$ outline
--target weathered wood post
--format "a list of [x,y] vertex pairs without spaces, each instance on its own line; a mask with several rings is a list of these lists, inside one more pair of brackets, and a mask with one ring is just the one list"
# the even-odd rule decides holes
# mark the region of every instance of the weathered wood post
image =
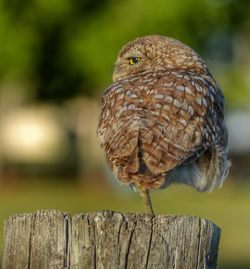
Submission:
[[180,269],[209,268],[216,268],[216,264],[220,234],[220,230],[215,224],[202,218],[190,216],[165,216],[161,215],[153,217],[145,214],[125,214],[107,211],[95,213],[80,214],[72,216],[62,212],[52,210],[11,216],[5,222],[5,237],[3,259],[3,269],[54,269],[58,268],[85,269],[124,269],[128,268],[135,269],[145,268],[166,269],[176,268]]

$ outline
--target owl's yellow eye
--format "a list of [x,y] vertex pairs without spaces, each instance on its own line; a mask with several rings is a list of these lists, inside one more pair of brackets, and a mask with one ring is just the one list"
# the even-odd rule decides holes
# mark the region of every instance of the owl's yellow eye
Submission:
[[132,57],[128,57],[127,60],[129,61],[129,65],[133,65],[138,63],[141,59],[141,57],[133,56]]

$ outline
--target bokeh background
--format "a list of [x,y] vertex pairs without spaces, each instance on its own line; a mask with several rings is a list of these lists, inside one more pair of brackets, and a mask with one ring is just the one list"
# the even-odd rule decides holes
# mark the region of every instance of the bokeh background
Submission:
[[67,211],[71,213],[97,211],[105,209],[138,212],[144,210],[142,202],[138,195],[115,181],[104,163],[104,156],[100,150],[96,135],[96,130],[100,98],[105,88],[111,81],[112,67],[121,46],[136,37],[148,34],[158,34],[170,36],[180,40],[194,48],[206,61],[211,71],[220,83],[226,98],[226,117],[229,128],[230,142],[230,153],[233,164],[229,178],[221,189],[209,194],[201,194],[184,186],[171,186],[168,190],[153,192],[153,202],[158,214],[180,214],[197,215],[210,219],[222,228],[218,268],[231,269],[250,268],[250,74],[250,1],[236,0],[190,0],[182,1],[160,0],[156,1],[134,0],[121,1],[109,0],[0,0],[0,7],[0,235],[0,241],[2,246],[3,221],[11,214],[52,208]]

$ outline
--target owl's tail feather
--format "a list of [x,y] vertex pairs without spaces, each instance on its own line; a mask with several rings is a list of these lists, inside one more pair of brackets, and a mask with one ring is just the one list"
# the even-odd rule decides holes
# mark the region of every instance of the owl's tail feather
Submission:
[[[125,183],[133,184],[137,188],[141,190],[141,191],[154,188],[157,189],[161,187],[164,183],[165,179],[163,173],[152,173],[148,167],[144,160],[142,148],[142,142],[141,137],[140,128],[129,128],[129,130],[126,130],[126,135],[130,135],[133,139],[129,139],[130,143],[124,144],[122,145],[124,146],[123,151],[120,151],[120,156],[116,156],[115,160],[112,161],[113,165],[112,169],[119,180]],[[124,154],[124,149],[126,148],[126,154]],[[135,137],[137,138],[135,141]]]

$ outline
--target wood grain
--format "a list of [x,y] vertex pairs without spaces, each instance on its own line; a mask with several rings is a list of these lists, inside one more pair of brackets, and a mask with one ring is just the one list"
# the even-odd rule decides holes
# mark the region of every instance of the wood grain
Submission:
[[5,237],[3,259],[3,269],[45,269],[49,268],[96,269],[132,269],[136,268],[140,269],[183,268],[216,268],[217,255],[220,236],[220,229],[210,221],[198,217],[173,215],[161,215],[153,217],[146,214],[119,213],[108,211],[93,213],[83,213],[72,216],[69,214],[54,210],[10,216],[5,222]]

